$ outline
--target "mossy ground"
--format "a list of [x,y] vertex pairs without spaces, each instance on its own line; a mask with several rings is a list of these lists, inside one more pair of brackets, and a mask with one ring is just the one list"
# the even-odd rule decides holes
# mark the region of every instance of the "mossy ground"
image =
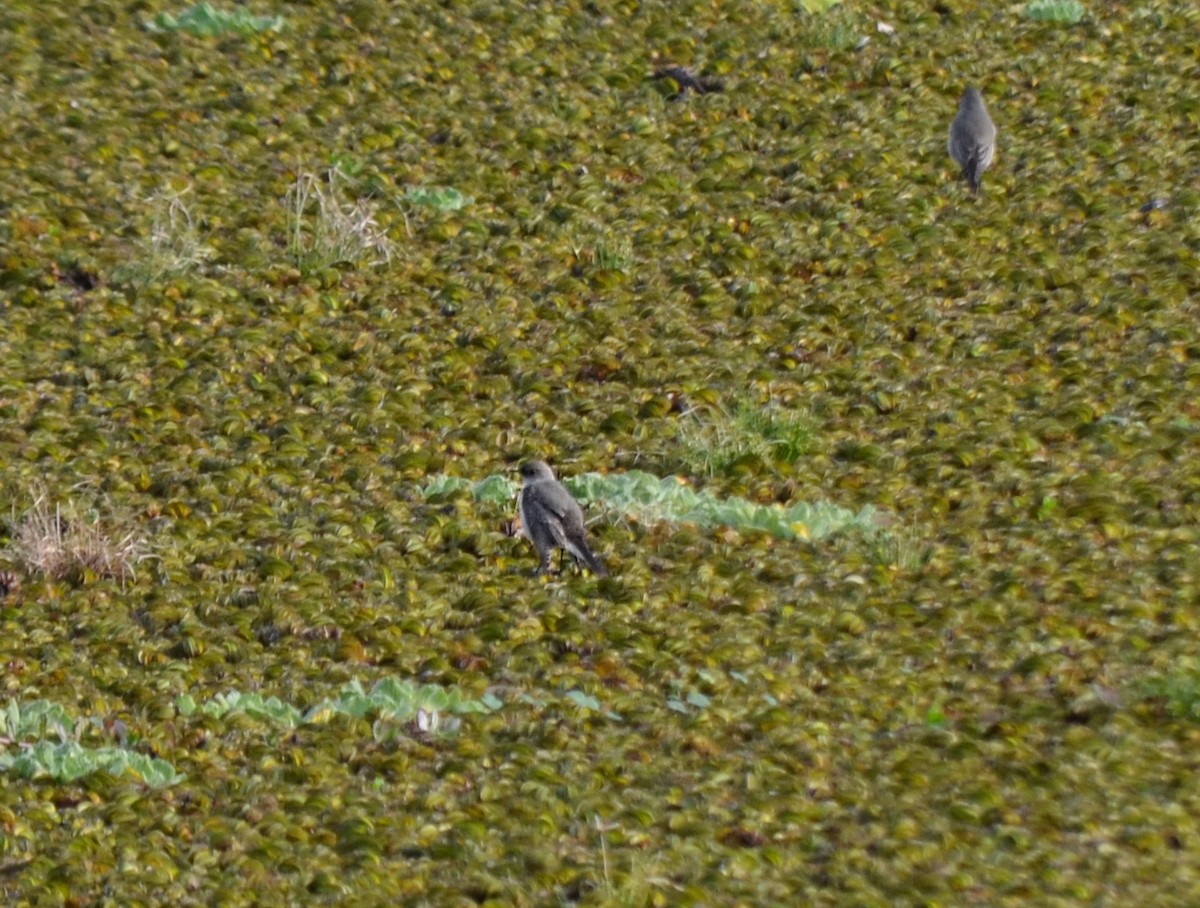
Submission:
[[[807,15],[794,3],[593,2],[396,4],[375,0],[255,8],[287,20],[283,32],[209,38],[144,29],[163,4],[15,2],[0,9],[0,512],[22,513],[37,489],[94,499],[146,529],[154,548],[132,578],[29,576],[0,603],[0,654],[6,698],[45,699],[100,722],[81,737],[99,747],[119,719],[133,749],[168,761],[187,781],[160,789],[101,773],[71,784],[6,776],[0,791],[0,890],[8,904],[863,905],[1200,904],[1196,634],[1199,424],[1196,9],[1191,2],[1099,3],[1073,28],[1029,20],[1018,5],[894,2]],[[482,479],[538,455],[567,475],[593,471],[681,472],[681,421],[733,412],[748,401],[804,416],[805,454],[793,460],[753,454],[691,479],[713,492],[766,503],[822,500],[885,512],[919,559],[856,534],[807,543],[736,531],[607,519],[591,530],[615,577],[534,578],[530,546],[502,532],[512,510],[457,494],[426,501],[417,491],[435,473]],[[290,730],[242,716],[180,715],[175,698],[252,691],[305,707],[386,676],[500,698],[503,709],[465,717],[455,734],[376,737],[369,722],[344,716]],[[340,162],[393,245],[387,264],[291,260],[286,197],[298,178]],[[998,156],[976,201],[951,171],[944,134],[964,82],[981,86],[999,130]],[[671,101],[672,81],[649,78],[665,64],[689,65],[725,87]],[[163,246],[164,200],[184,191],[191,233]],[[406,202],[419,187],[450,186],[473,201],[457,211]]]

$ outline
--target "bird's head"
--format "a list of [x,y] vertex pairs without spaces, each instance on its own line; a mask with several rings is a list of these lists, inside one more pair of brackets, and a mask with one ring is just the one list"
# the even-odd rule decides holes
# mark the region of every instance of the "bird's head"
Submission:
[[528,482],[543,480],[554,480],[554,473],[546,462],[538,460],[534,460],[523,463],[519,470],[522,479]]

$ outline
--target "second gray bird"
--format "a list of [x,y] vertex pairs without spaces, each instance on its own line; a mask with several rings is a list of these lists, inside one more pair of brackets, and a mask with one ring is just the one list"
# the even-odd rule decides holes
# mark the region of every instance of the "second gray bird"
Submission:
[[973,194],[978,194],[983,174],[992,162],[995,150],[996,128],[988,113],[980,92],[975,87],[968,87],[961,96],[958,112],[949,129],[948,148],[949,154],[962,169]]
[[518,498],[519,515],[523,532],[534,543],[541,561],[538,573],[549,571],[552,551],[556,548],[564,549],[578,562],[584,564],[599,576],[608,576],[608,571],[592,552],[587,543],[582,510],[564,486],[556,480],[550,467],[543,461],[530,461],[519,467],[523,485]]

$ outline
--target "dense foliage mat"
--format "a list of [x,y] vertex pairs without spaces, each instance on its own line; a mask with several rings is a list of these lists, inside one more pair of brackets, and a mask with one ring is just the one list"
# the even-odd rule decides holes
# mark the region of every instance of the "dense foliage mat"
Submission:
[[[1200,905],[1200,672],[1197,668],[1200,409],[1197,6],[1189,0],[1086,4],[565,2],[187,4],[11,0],[0,7],[0,642],[5,724],[0,742],[0,901],[13,905]],[[589,535],[614,576],[534,575],[537,556],[512,530],[513,502],[474,491],[538,456],[589,501]],[[980,198],[970,198],[946,152],[946,131],[966,83],[980,86],[1000,135]],[[652,498],[665,489],[744,510],[728,520],[605,502],[635,476]],[[799,517],[811,504],[848,519],[825,535]]]

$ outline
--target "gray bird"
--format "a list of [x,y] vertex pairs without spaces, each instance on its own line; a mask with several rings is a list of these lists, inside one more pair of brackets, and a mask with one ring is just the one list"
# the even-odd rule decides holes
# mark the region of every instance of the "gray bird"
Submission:
[[556,548],[565,549],[578,562],[584,564],[599,576],[607,576],[608,572],[592,552],[587,543],[582,510],[564,486],[556,480],[550,467],[543,461],[531,461],[523,464],[520,468],[523,485],[518,498],[519,515],[523,533],[534,543],[541,561],[538,573],[549,571],[551,553]]
[[996,129],[988,113],[980,92],[975,87],[967,87],[961,96],[958,112],[950,126],[948,142],[948,153],[962,169],[973,194],[978,194],[983,174],[988,168],[993,158],[995,149]]

